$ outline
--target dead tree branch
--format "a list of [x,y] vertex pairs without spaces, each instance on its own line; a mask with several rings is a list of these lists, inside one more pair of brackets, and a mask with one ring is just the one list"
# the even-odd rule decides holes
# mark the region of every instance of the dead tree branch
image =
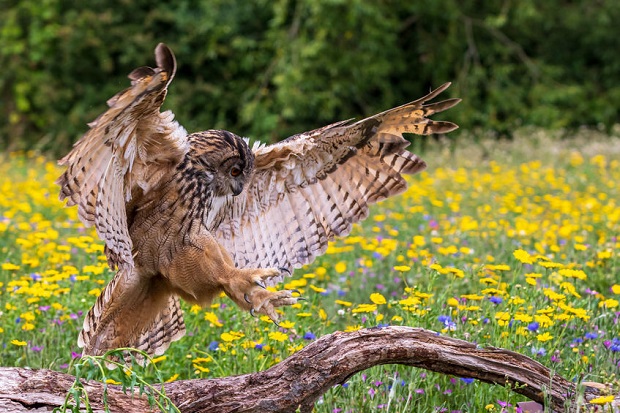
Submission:
[[[496,348],[481,348],[472,343],[444,336],[423,328],[393,327],[367,329],[349,333],[339,332],[322,337],[278,364],[265,371],[237,376],[209,379],[184,380],[165,384],[166,393],[181,412],[294,412],[298,409],[302,412],[310,412],[316,400],[333,386],[344,382],[356,373],[374,366],[386,364],[400,364],[456,376],[473,378],[485,382],[506,386],[538,403],[546,403],[551,411],[577,411],[577,407],[598,396],[598,389],[588,388],[579,396],[575,385],[530,358],[514,352]],[[32,370],[20,368],[0,368],[0,405],[5,405],[8,412],[47,411],[62,404],[68,389],[74,381],[73,376],[48,370]],[[146,399],[135,395],[126,395],[119,389],[108,385],[108,399],[110,410],[128,413],[150,411]],[[103,407],[102,399],[103,385],[97,382],[84,383],[93,411],[101,411]]]

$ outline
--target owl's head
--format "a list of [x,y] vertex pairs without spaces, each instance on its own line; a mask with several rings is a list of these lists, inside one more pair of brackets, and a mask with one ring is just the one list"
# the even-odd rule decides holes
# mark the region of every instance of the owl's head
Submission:
[[187,157],[190,163],[186,166],[191,168],[193,173],[206,181],[208,188],[212,190],[215,196],[239,195],[250,178],[254,168],[254,156],[245,140],[231,132],[220,130],[209,130],[189,135],[190,148]]

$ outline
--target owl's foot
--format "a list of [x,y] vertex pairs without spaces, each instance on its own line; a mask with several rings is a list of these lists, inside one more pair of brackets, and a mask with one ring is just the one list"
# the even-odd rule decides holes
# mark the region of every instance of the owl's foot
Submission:
[[253,292],[253,296],[245,295],[244,300],[251,305],[250,312],[254,317],[256,313],[266,314],[276,325],[279,319],[279,316],[276,310],[277,307],[296,304],[299,300],[303,300],[303,297],[300,297],[298,291],[290,290],[285,290],[273,292],[261,288]]
[[240,270],[245,276],[243,280],[238,280],[232,283],[225,290],[227,294],[231,298],[241,307],[250,311],[253,316],[257,313],[267,315],[273,322],[277,324],[279,317],[276,308],[288,305],[292,305],[305,298],[299,296],[299,292],[295,290],[270,291],[266,289],[265,281],[271,278],[281,276],[283,271],[288,272],[288,270],[282,269],[271,268],[267,269],[244,269]]

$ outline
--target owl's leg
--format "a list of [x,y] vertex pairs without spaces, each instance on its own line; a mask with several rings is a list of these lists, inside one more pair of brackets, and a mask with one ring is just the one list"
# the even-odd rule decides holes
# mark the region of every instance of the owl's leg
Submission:
[[279,317],[275,308],[296,303],[303,298],[297,296],[296,292],[287,290],[279,291],[270,291],[266,289],[265,284],[270,279],[281,276],[283,270],[275,268],[237,268],[228,252],[213,237],[206,237],[194,240],[193,244],[184,247],[177,252],[165,273],[168,283],[175,293],[188,302],[199,304],[204,307],[210,304],[211,300],[223,291],[240,307],[253,313],[258,313],[267,315],[276,323]]
[[266,289],[265,282],[275,277],[282,277],[284,271],[288,276],[290,273],[287,269],[271,268],[236,268],[230,255],[225,248],[218,243],[219,250],[224,263],[223,268],[227,268],[226,272],[223,276],[222,284],[224,292],[240,307],[249,311],[253,315],[256,313],[267,315],[274,323],[277,323],[279,316],[275,308],[295,304],[300,300],[304,300],[299,295],[297,291],[286,290],[276,291],[270,291]]
[[260,269],[247,268],[241,269],[235,268],[229,281],[224,287],[224,292],[238,305],[242,308],[248,310],[253,315],[256,313],[267,315],[271,320],[277,323],[279,316],[276,310],[277,307],[292,305],[303,299],[296,291],[287,290],[275,291],[270,291],[266,289],[265,282],[274,277],[278,277],[282,275],[282,270],[274,268]]

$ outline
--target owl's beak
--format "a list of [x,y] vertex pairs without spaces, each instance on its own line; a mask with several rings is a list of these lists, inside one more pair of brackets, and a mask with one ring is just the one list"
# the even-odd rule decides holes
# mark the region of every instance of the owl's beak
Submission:
[[233,195],[234,196],[238,196],[243,190],[243,185],[232,185],[231,188]]

